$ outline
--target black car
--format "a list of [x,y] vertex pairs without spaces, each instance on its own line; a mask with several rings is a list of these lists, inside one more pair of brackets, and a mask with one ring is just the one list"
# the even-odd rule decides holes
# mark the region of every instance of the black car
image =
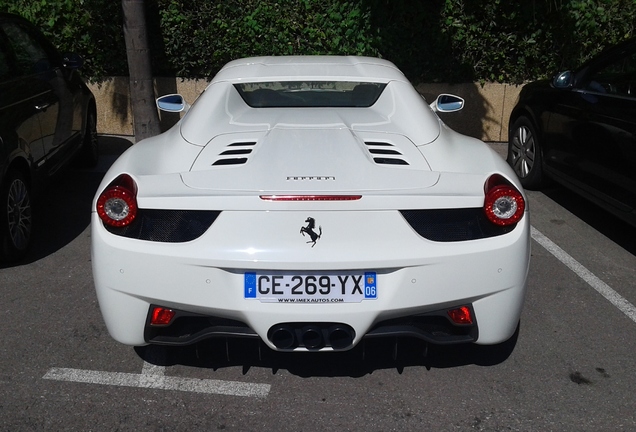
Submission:
[[631,39],[605,51],[576,70],[563,72],[550,81],[539,81],[528,84],[522,88],[518,102],[511,115],[509,129],[508,161],[515,171],[524,187],[531,189],[540,188],[546,177],[555,180],[605,208],[629,223],[636,226],[636,39]]
[[61,55],[33,25],[18,16],[0,13],[0,259],[15,261],[24,256],[31,241],[32,233],[32,192],[38,189],[52,176],[77,156],[87,165],[97,164],[96,107],[94,97],[77,72],[83,60],[76,54]]

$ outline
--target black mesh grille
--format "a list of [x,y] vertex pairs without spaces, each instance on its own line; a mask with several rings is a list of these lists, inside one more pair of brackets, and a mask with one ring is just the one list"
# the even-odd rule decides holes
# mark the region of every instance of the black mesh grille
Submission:
[[221,212],[217,211],[173,210],[143,209],[139,209],[136,219],[129,225],[125,227],[114,227],[106,226],[106,229],[113,234],[136,239],[149,241],[175,243],[191,241],[201,236],[212,224]]
[[516,225],[502,227],[495,225],[488,221],[482,208],[466,208],[462,209],[405,210],[401,210],[401,214],[415,231],[421,236],[429,240],[441,242],[448,242],[472,240],[486,238],[506,234],[513,230]]

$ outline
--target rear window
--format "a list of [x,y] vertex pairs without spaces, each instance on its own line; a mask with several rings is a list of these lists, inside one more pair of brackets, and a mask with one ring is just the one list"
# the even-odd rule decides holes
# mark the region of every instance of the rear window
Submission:
[[370,107],[375,103],[387,84],[379,83],[332,81],[279,81],[277,82],[268,82],[235,84],[235,87],[243,99],[250,107],[257,108],[292,107]]

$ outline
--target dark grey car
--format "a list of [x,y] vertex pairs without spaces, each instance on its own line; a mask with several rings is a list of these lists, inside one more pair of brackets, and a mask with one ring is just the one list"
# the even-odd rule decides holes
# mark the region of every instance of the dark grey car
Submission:
[[24,19],[10,14],[0,14],[0,258],[9,261],[18,260],[25,255],[32,238],[32,191],[39,189],[47,180],[77,156],[87,165],[97,164],[96,107],[94,97],[77,72],[82,62],[81,58],[74,54],[61,55],[45,38],[41,32]]

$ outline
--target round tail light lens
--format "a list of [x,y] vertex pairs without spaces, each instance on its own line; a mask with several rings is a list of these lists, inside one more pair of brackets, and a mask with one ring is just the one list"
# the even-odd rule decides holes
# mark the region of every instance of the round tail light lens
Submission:
[[137,188],[133,179],[128,175],[122,174],[113,181],[109,185],[101,194],[98,199],[96,209],[101,220],[107,225],[114,227],[124,227],[132,223],[136,216],[138,207],[136,200]]
[[515,224],[522,218],[525,210],[525,201],[521,193],[511,184],[506,179],[499,175],[493,175],[487,180],[485,188],[485,193],[484,210],[489,221],[500,226],[507,226]]

